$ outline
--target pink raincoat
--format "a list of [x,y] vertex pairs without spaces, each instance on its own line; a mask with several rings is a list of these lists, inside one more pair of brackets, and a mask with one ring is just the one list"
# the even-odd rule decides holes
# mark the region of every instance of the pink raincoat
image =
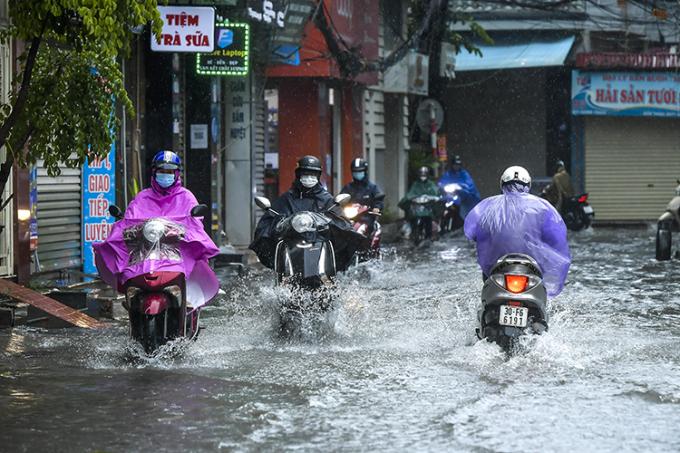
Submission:
[[[186,280],[187,301],[194,307],[202,306],[213,298],[219,289],[219,283],[214,273],[208,264],[208,259],[218,254],[219,250],[205,231],[200,218],[190,217],[190,210],[198,204],[193,194],[182,186],[179,177],[177,182],[167,189],[163,189],[153,181],[152,188],[141,191],[130,203],[123,219],[115,223],[106,241],[95,245],[95,262],[101,278],[108,284],[122,292],[126,282],[131,278],[151,272],[163,271],[184,273]],[[180,259],[148,259],[140,261],[133,260],[124,238],[125,231],[152,218],[157,218],[182,226],[184,235],[179,244]]]

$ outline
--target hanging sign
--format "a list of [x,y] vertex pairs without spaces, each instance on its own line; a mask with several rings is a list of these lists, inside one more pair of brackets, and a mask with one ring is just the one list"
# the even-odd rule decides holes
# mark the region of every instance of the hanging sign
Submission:
[[593,72],[573,70],[572,75],[572,114],[578,115],[639,116],[680,117],[680,75],[674,72],[623,72],[613,71]]
[[165,6],[159,6],[158,8],[163,24],[159,42],[151,33],[151,47],[152,51],[169,52],[212,52],[214,48],[215,9],[211,7]]
[[196,58],[196,73],[204,75],[244,76],[248,74],[249,68],[249,24],[245,23],[223,23],[215,25],[215,50],[208,54],[199,54]]
[[115,219],[110,216],[108,209],[111,204],[115,204],[115,143],[111,145],[111,150],[106,157],[92,160],[86,160],[82,173],[83,182],[82,197],[82,251],[83,273],[96,274],[97,270],[95,266],[93,244],[102,242],[107,238]]
[[281,28],[285,28],[285,21],[286,13],[284,3],[280,0],[248,0],[248,16],[257,21]]

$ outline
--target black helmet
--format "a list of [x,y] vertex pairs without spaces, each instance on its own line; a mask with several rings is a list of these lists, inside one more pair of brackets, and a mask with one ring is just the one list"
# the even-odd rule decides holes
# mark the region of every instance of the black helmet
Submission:
[[350,167],[352,172],[367,171],[368,169],[368,164],[365,159],[360,158],[356,158],[352,160]]
[[418,173],[419,176],[425,176],[429,177],[430,175],[430,168],[426,166],[423,166],[419,168]]
[[299,175],[302,171],[321,173],[322,171],[321,162],[316,156],[306,155],[298,160],[296,168],[296,175]]
[[556,168],[558,171],[562,168],[566,168],[564,161],[561,160],[557,160],[556,163]]

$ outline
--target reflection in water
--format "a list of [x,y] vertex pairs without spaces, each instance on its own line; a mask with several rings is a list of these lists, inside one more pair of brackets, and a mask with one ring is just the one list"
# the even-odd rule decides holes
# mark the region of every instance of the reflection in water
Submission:
[[296,339],[278,337],[276,308],[285,291],[273,288],[273,275],[256,271],[227,288],[228,298],[204,312],[205,332],[181,353],[131,361],[125,352],[129,346],[124,325],[98,333],[73,330],[39,332],[20,329],[0,332],[0,408],[0,445],[11,445],[14,450],[42,450],[57,445],[69,445],[71,451],[178,451],[317,449],[374,450],[549,451],[678,451],[680,442],[675,434],[680,416],[680,267],[677,261],[659,263],[653,260],[653,231],[597,230],[571,235],[573,266],[565,292],[551,302],[549,333],[529,340],[522,352],[509,358],[494,345],[476,341],[474,334],[476,311],[482,284],[472,247],[459,236],[413,253],[407,247],[390,250],[383,262],[364,265],[342,276],[338,286],[339,309],[332,329],[308,330]]

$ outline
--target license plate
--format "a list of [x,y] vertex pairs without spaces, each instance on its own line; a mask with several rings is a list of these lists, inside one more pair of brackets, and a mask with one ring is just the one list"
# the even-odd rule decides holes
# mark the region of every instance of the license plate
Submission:
[[584,206],[583,209],[584,213],[587,214],[592,214],[594,212],[592,207],[590,206]]
[[522,307],[516,307],[505,305],[500,306],[499,319],[499,325],[518,327],[526,327],[528,320],[528,308]]

